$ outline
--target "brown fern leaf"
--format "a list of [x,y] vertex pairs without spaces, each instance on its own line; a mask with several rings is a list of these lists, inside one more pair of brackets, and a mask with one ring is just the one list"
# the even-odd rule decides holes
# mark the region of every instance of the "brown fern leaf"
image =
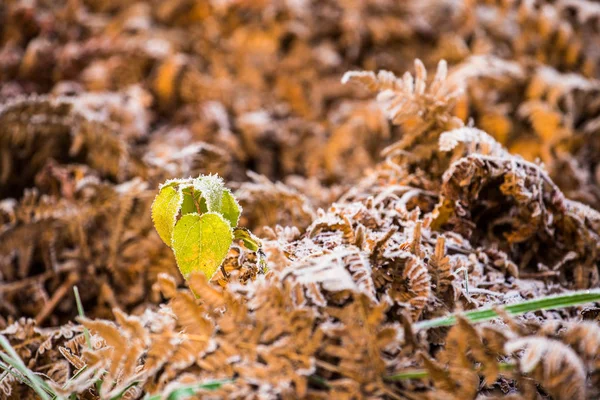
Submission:
[[[543,265],[552,266],[556,260],[566,260],[556,268],[573,278],[576,287],[586,287],[594,284],[600,279],[595,268],[585,262],[576,265],[571,262],[581,257],[586,258],[596,253],[596,244],[589,238],[597,236],[600,232],[596,222],[599,218],[597,213],[578,203],[566,199],[560,190],[541,167],[515,157],[506,158],[478,155],[470,155],[455,162],[445,173],[442,192],[446,200],[453,202],[455,208],[452,225],[466,236],[470,236],[472,242],[487,246],[496,243],[499,249],[509,254],[522,270],[527,268],[534,259]],[[497,205],[498,214],[488,213],[484,218],[472,207],[481,202]],[[544,241],[565,243],[561,251],[555,246],[549,246],[550,252],[533,254],[531,248],[538,248]],[[493,192],[486,189],[493,180],[495,188],[498,182],[502,181],[499,189]],[[472,236],[475,230],[481,232],[479,228],[487,232],[485,234]],[[498,237],[494,233],[494,228],[502,232]],[[510,212],[515,218],[508,217],[506,212]],[[549,229],[554,231],[552,235],[548,235]],[[574,254],[567,256],[571,250]]]
[[[48,159],[53,158],[59,160],[65,159],[65,154],[74,157],[83,152],[91,166],[113,177],[122,176],[128,155],[126,145],[116,134],[116,127],[109,121],[103,121],[83,106],[77,106],[71,99],[65,97],[33,96],[13,100],[0,107],[0,120],[3,127],[0,136],[2,147],[7,149],[22,147],[28,151],[21,152],[20,157],[36,154],[35,162],[27,167],[22,178],[29,181]],[[4,160],[2,164],[8,167],[19,166],[23,159]],[[2,171],[1,176],[10,176],[9,171]],[[3,153],[7,157],[13,157],[17,154]]]
[[[252,229],[268,226],[274,227],[278,225],[287,226],[295,226],[300,229],[307,228],[314,216],[314,211],[310,202],[305,196],[280,182],[274,184],[264,176],[248,172],[252,182],[243,183],[235,195],[245,211],[239,223]],[[258,235],[261,230],[256,230]]]
[[467,154],[474,153],[479,153],[484,155],[501,156],[505,156],[509,154],[496,140],[485,132],[476,128],[462,127],[441,134],[439,140],[439,146],[441,151],[450,151],[456,148],[460,144],[464,144],[467,149]]
[[452,286],[452,281],[454,280],[453,269],[450,259],[446,254],[445,244],[446,240],[443,236],[439,236],[436,241],[435,251],[428,259],[429,272],[433,279],[433,283],[436,293],[442,293]]
[[505,346],[505,352],[510,353],[515,353],[524,349],[523,355],[519,358],[519,365],[520,371],[531,376],[549,393],[557,399],[586,399],[586,372],[581,360],[573,350],[560,342],[543,338],[531,337],[510,340]]
[[472,398],[477,391],[478,377],[473,371],[461,369],[462,376],[460,380],[452,376],[452,372],[442,366],[422,351],[419,354],[435,388],[439,390],[442,397],[453,398]]
[[383,151],[384,156],[412,149],[416,151],[418,143],[423,141],[420,137],[431,131],[436,135],[440,133],[435,127],[455,128],[462,126],[462,122],[450,115],[459,93],[458,91],[454,91],[446,84],[447,72],[447,65],[445,61],[440,61],[435,77],[431,84],[427,87],[427,72],[422,62],[418,58],[415,62],[415,74],[414,78],[408,71],[401,79],[386,71],[381,71],[376,77],[373,73],[357,72],[349,72],[344,75],[342,82],[356,81],[360,82],[372,91],[379,91],[378,101],[382,104],[392,122],[406,127],[407,131],[402,140],[390,146]]

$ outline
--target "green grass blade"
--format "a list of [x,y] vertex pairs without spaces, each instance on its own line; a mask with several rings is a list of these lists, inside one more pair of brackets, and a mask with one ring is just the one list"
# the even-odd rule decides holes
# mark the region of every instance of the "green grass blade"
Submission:
[[407,370],[396,374],[384,377],[384,380],[389,381],[395,381],[411,379],[422,379],[428,377],[428,372],[424,369],[410,369],[412,370]]
[[[0,368],[5,371],[0,378],[0,382],[8,374],[12,375],[16,379],[24,384],[31,387],[31,385],[28,379],[17,371],[11,364],[12,359],[4,354],[0,353]],[[5,359],[10,363],[5,364]]]
[[[185,386],[178,388],[171,392],[167,398],[167,400],[176,400],[184,398],[191,396],[195,394],[201,390],[215,390],[220,388],[224,384],[232,382],[233,381],[228,379],[224,380],[209,381],[204,383]],[[143,400],[160,400],[164,398],[164,394],[157,394],[153,395],[147,395]]]
[[[78,289],[79,288],[75,285],[73,288],[78,314],[81,318],[85,317],[83,306],[80,297]],[[86,343],[89,349],[92,349],[91,339],[90,334],[88,329],[85,326],[83,327]]]
[[[534,311],[550,309],[558,309],[593,302],[600,301],[600,289],[591,289],[589,290],[577,291],[559,295],[544,297],[507,305],[497,305],[504,309],[509,315],[518,315]],[[447,316],[419,322],[413,324],[415,331],[437,327],[450,326],[456,324],[456,314],[452,314]],[[472,323],[487,321],[498,317],[497,313],[493,310],[493,306],[488,306],[476,310],[460,313]]]
[[8,374],[12,372],[11,369],[13,368],[9,366],[4,367],[4,363],[0,363],[0,368],[4,369],[6,371],[0,375],[0,382],[2,382]]
[[[42,400],[52,400],[47,391],[52,389],[47,384],[25,365],[12,346],[11,345],[7,338],[0,334],[0,344],[6,352],[6,355],[0,354],[5,362],[10,365],[29,380],[30,387],[39,395]],[[54,397],[58,397],[55,394]]]

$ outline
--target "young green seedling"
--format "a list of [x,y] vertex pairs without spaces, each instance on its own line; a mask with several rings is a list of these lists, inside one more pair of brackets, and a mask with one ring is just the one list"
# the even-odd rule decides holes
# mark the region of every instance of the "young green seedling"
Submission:
[[237,227],[241,211],[241,207],[229,189],[225,188],[223,180],[215,174],[194,178],[170,180],[161,185],[159,192],[152,205],[152,217],[156,230],[163,241],[172,248],[180,271],[186,279],[191,272],[201,272],[211,278],[225,258],[234,239],[242,240],[245,246],[252,251],[260,251],[260,241],[246,229]]

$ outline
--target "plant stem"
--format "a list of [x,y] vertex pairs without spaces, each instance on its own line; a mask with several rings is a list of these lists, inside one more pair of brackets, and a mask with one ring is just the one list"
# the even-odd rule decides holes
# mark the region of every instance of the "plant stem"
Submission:
[[[534,311],[549,309],[558,309],[582,304],[591,302],[600,301],[600,289],[590,289],[581,291],[571,292],[564,294],[523,301],[524,302],[506,305],[497,305],[503,308],[509,315],[518,315]],[[415,331],[438,327],[451,326],[456,323],[456,313],[447,316],[419,322],[412,325]],[[486,321],[496,318],[499,315],[494,311],[493,306],[487,306],[479,309],[460,313],[471,322],[474,323]]]
[[[73,288],[75,298],[78,312],[78,314],[81,318],[85,317],[83,306],[80,297],[78,289],[79,288],[75,285]],[[90,334],[88,329],[84,326],[83,329],[86,342],[89,349],[92,349],[91,339]]]

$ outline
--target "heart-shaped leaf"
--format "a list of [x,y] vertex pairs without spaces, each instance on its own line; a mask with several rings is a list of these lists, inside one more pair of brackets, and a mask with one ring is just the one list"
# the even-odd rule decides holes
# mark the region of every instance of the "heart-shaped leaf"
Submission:
[[159,235],[163,242],[169,246],[171,246],[171,242],[173,230],[176,223],[176,219],[183,200],[183,196],[181,192],[172,186],[163,186],[153,202],[151,210],[152,212],[152,220]]
[[202,215],[195,213],[183,215],[177,222],[173,231],[172,245],[178,267],[185,278],[192,272],[203,272],[209,279],[216,272],[226,256],[233,241],[232,229],[229,223],[218,213],[210,212]]

